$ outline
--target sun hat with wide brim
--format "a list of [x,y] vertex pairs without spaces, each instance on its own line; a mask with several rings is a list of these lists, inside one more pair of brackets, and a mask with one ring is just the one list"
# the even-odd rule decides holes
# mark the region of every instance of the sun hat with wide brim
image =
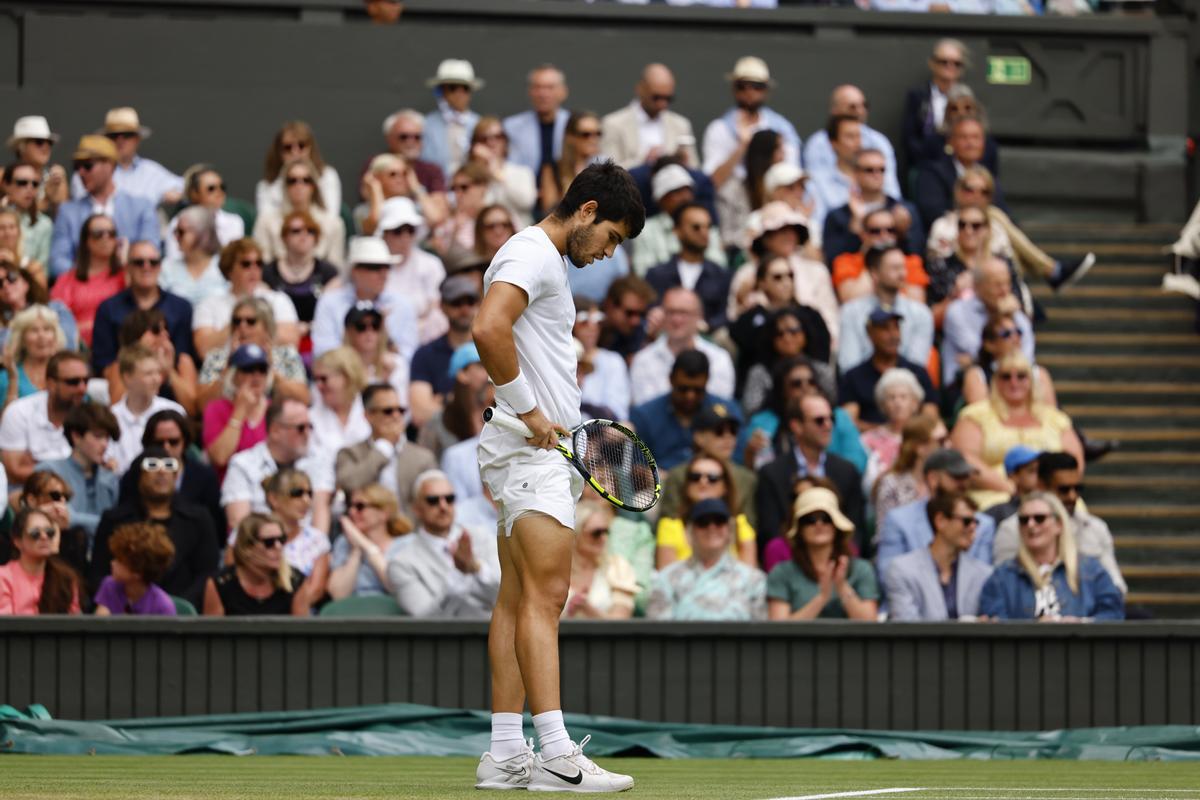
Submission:
[[855,526],[842,512],[839,508],[836,495],[828,489],[821,487],[812,487],[801,493],[797,498],[793,507],[792,519],[793,523],[788,530],[788,539],[794,538],[799,531],[795,521],[811,513],[819,511],[827,513],[837,529],[848,534],[854,532]]
[[466,85],[473,90],[480,90],[484,85],[484,81],[476,77],[473,66],[469,61],[461,59],[445,59],[439,65],[435,76],[426,80],[426,85],[431,88],[448,84]]

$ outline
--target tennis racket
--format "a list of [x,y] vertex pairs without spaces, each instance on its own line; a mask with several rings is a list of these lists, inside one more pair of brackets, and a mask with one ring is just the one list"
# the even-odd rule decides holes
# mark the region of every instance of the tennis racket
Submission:
[[[648,447],[636,434],[614,421],[597,419],[586,422],[572,430],[569,439],[562,437],[556,448],[603,498],[617,507],[636,512],[650,510],[660,498],[661,486],[656,462]],[[502,429],[527,438],[533,434],[522,420],[493,407],[484,410],[484,420]]]

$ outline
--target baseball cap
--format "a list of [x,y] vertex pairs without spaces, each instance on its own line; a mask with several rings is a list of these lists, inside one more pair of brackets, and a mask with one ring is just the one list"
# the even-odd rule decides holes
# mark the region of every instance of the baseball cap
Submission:
[[669,164],[654,174],[652,181],[652,197],[657,202],[671,192],[683,188],[694,188],[694,182],[691,176],[685,168],[677,164]]
[[373,317],[382,322],[384,316],[382,312],[372,301],[366,300],[359,300],[355,304],[348,312],[345,318],[345,325],[349,327],[353,326],[368,317]]
[[784,161],[775,164],[768,169],[763,178],[765,193],[769,195],[777,188],[789,186],[807,177],[807,173],[801,168],[789,162]]
[[707,517],[718,517],[728,521],[732,516],[729,507],[723,499],[717,498],[707,498],[697,503],[692,507],[688,519],[689,522],[694,522]]
[[479,354],[476,346],[472,341],[457,348],[453,354],[449,363],[448,375],[452,377],[456,376],[459,371],[472,364],[480,362]]
[[943,448],[935,451],[927,457],[924,467],[924,472],[939,471],[945,472],[956,478],[964,478],[970,476],[976,471],[959,451],[948,448]]
[[1019,469],[1039,459],[1042,453],[1027,446],[1018,444],[1009,449],[1005,455],[1004,460],[1005,473],[1010,475]]
[[442,302],[452,303],[464,297],[471,297],[479,300],[480,294],[476,280],[466,275],[453,275],[443,280],[440,287],[441,298]]
[[869,324],[874,325],[883,325],[893,320],[903,320],[903,316],[890,306],[879,306],[872,311],[868,318]]
[[267,366],[269,362],[266,354],[262,347],[256,344],[246,344],[237,348],[229,359],[230,365],[237,369],[244,369],[257,366]]
[[714,403],[700,410],[693,422],[693,431],[700,431],[714,430],[727,423],[732,423],[736,432],[740,427],[740,421],[730,414],[729,407],[722,403]]

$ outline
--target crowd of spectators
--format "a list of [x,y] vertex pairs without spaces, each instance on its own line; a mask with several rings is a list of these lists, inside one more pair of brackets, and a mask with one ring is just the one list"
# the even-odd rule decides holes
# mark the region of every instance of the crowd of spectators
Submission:
[[1025,237],[1004,208],[997,151],[982,108],[964,81],[969,52],[959,41],[940,40],[929,56],[930,80],[911,91],[897,142],[868,124],[868,97],[852,84],[832,90],[827,124],[803,137],[770,101],[774,79],[761,57],[740,57],[727,76],[731,107],[701,130],[672,109],[678,80],[665,64],[646,65],[627,105],[606,115],[569,107],[566,74],[547,63],[528,72],[529,109],[495,117],[474,110],[484,83],[468,60],[446,59],[430,79],[431,109],[400,109],[382,121],[381,153],[363,153],[361,176],[343,176],[322,157],[316,130],[302,121],[286,121],[269,144],[253,203],[230,197],[218,165],[198,162],[180,175],[138,153],[151,134],[133,108],[117,108],[62,157],[59,136],[42,116],[16,120],[0,210],[1,481],[8,504],[0,550],[0,613],[310,615],[355,600],[414,616],[488,617],[499,586],[495,507],[477,472],[476,445],[493,390],[470,336],[490,258],[510,235],[551,210],[584,167],[606,157],[632,170],[649,211],[644,234],[585,270],[569,268],[583,416],[628,420],[652,448],[663,474],[663,501],[645,517],[615,511],[588,491],[579,505],[567,617],[721,620],[1121,618],[1124,588],[1108,529],[1079,498],[1086,450],[1036,358],[1031,278],[1065,290],[1095,261],[1055,262]]

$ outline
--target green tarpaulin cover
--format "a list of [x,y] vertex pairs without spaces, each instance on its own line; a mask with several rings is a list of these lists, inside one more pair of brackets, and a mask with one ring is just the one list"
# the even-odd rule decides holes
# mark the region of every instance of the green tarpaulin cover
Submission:
[[[243,755],[367,755],[476,756],[488,748],[490,719],[488,712],[443,709],[407,703],[304,711],[80,722],[51,719],[42,706],[32,706],[24,712],[0,705],[0,752],[35,754],[151,754],[220,753]],[[653,756],[667,758],[785,758],[1018,759],[1053,758],[1098,760],[1200,760],[1200,727],[1184,726],[1115,727],[1034,732],[949,732],[838,730],[653,723],[607,717],[566,714],[566,723],[576,738],[590,733],[589,755]]]

